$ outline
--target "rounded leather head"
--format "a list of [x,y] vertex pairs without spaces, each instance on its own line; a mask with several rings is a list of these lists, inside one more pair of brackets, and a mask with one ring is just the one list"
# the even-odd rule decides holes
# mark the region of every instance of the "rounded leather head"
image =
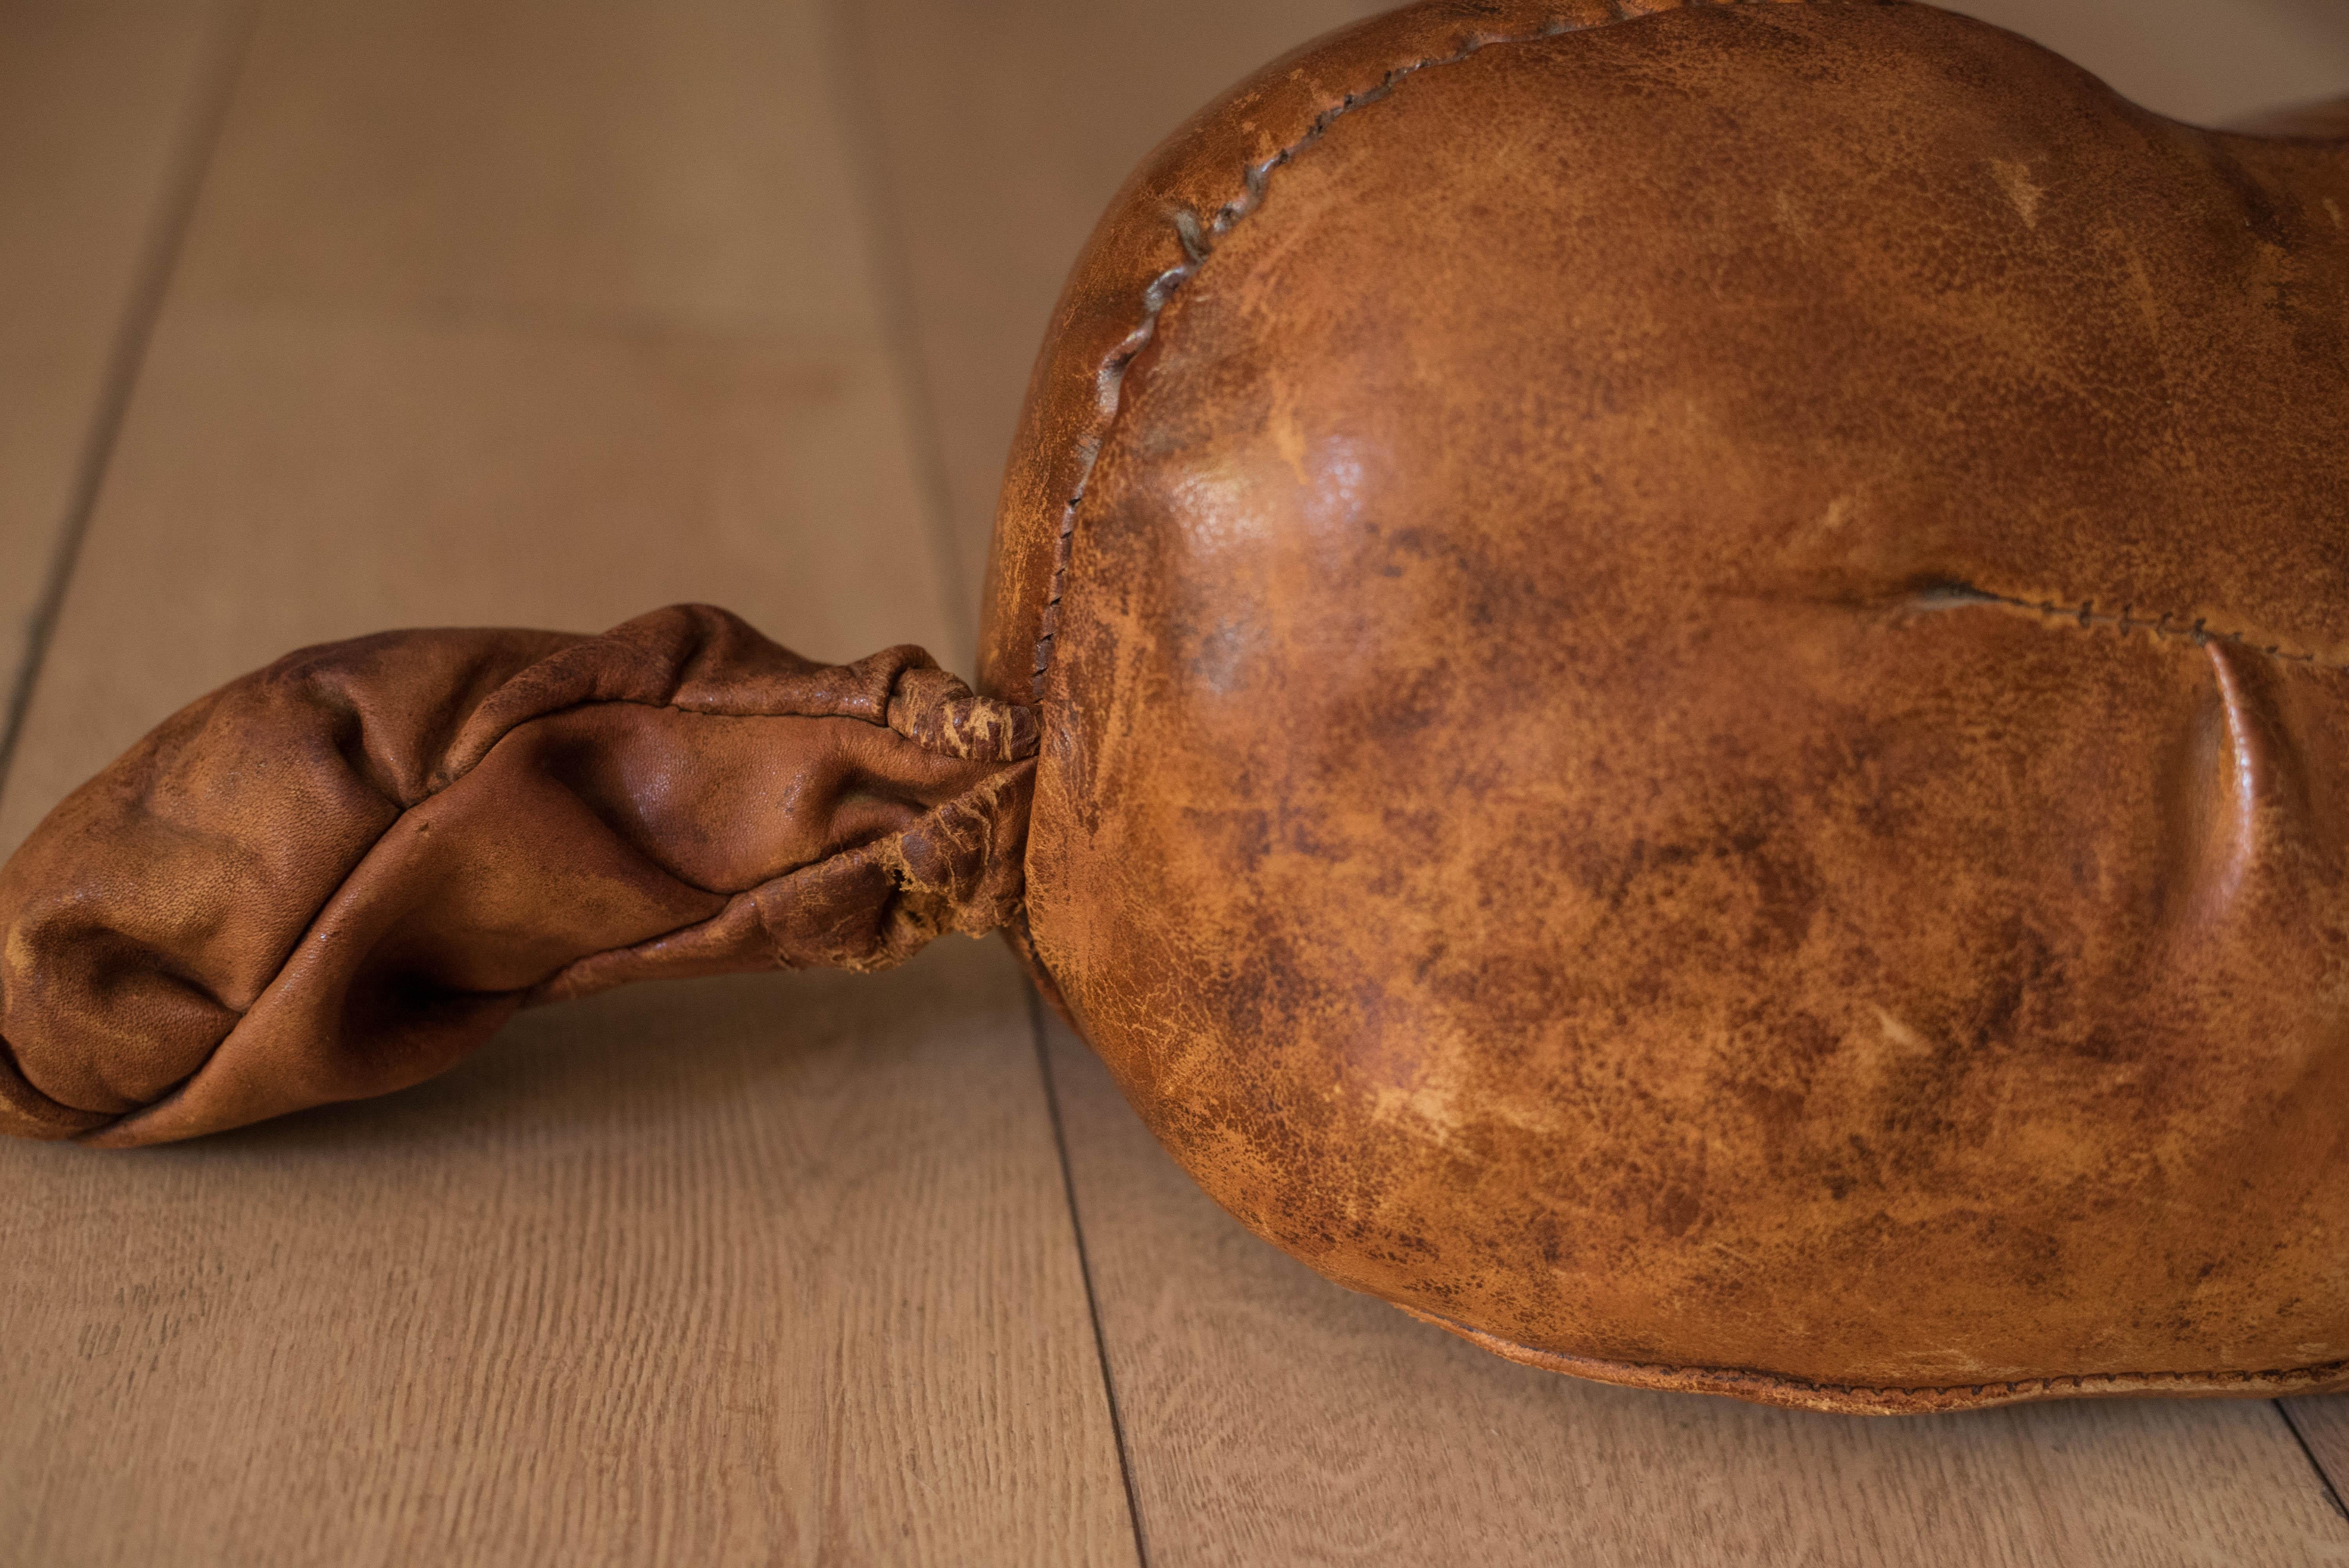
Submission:
[[999,524],[981,689],[1043,705],[1023,944],[1167,1148],[1237,1216],[1316,1268],[1520,1357],[1597,1376],[1838,1408],[1926,1408],[2068,1394],[2329,1387],[2349,1362],[2349,148],[2337,139],[2220,135],[2161,120],[2022,39],[1921,5],[1795,2],[1672,7],[1426,4],[1346,32],[1269,69],[1186,127],[1126,188],[1072,278],[1039,368]]

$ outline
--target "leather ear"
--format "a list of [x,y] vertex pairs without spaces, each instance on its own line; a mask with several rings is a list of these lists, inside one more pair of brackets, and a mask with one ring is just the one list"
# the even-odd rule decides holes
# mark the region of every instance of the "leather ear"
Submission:
[[975,696],[916,647],[897,647],[845,667],[802,660],[721,610],[681,605],[595,637],[506,631],[402,632],[300,652],[214,693],[172,718],[57,808],[0,872],[0,1131],[120,1146],[193,1137],[310,1105],[385,1092],[439,1073],[480,1046],[518,1008],[642,978],[766,967],[886,967],[947,930],[978,934],[1017,909],[1037,731],[1032,712]]

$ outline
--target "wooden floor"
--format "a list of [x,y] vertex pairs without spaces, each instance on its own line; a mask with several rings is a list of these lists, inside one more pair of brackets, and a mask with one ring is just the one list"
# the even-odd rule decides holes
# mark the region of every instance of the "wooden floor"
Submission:
[[[0,1559],[26,1565],[228,1563],[2349,1563],[2349,1401],[2101,1403],[1894,1420],[1837,1418],[1587,1385],[1506,1365],[1311,1274],[1240,1232],[1158,1151],[1082,1047],[1049,1021],[999,945],[949,941],[886,977],[798,975],[650,987],[529,1015],[465,1069],[409,1093],[146,1154],[0,1147]],[[0,0],[0,679],[13,681],[0,847],[11,848],[63,791],[184,700],[294,645],[404,624],[509,623],[593,629],[680,598],[724,602],[807,654],[841,659],[915,639],[967,669],[991,501],[1030,357],[1062,270],[1123,170],[1190,108],[1255,63],[1367,7],[1350,0]],[[2349,31],[2298,0],[2249,0],[2273,46],[2205,96],[2308,78],[2349,57]]]

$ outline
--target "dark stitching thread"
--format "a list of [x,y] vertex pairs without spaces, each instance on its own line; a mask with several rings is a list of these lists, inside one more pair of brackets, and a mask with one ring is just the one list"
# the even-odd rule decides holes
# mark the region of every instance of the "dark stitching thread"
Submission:
[[1785,3],[1789,0],[1679,0],[1653,10],[1633,10],[1628,0],[1611,0],[1612,15],[1605,21],[1578,24],[1554,15],[1535,31],[1490,38],[1471,38],[1452,55],[1428,57],[1388,70],[1376,86],[1349,94],[1317,115],[1303,135],[1269,157],[1243,170],[1243,195],[1224,204],[1206,225],[1189,209],[1178,209],[1170,216],[1185,261],[1159,273],[1143,290],[1142,320],[1104,360],[1095,377],[1097,406],[1107,409],[1096,431],[1079,442],[1077,483],[1064,507],[1050,581],[1033,655],[1031,694],[1040,702],[1053,648],[1078,513],[1087,490],[1092,468],[1121,408],[1123,372],[1154,337],[1158,318],[1177,289],[1196,272],[1222,237],[1263,203],[1270,176],[1323,137],[1332,123],[1356,108],[1388,97],[1402,81],[1427,68],[1464,61],[1487,46],[1535,41],[1682,10],[1754,4]]
[[1855,1397],[1912,1398],[1962,1394],[1975,1396],[2065,1391],[2080,1393],[2139,1382],[2175,1382],[2205,1386],[2323,1382],[2349,1373],[2349,1361],[2337,1361],[2298,1367],[2251,1370],[2159,1371],[2077,1374],[1972,1384],[1899,1386],[1872,1386],[1827,1383],[1742,1368],[1605,1361],[1564,1354],[1535,1352],[1563,1361],[1577,1361],[1646,1373]]
[[1540,1349],[1512,1341],[1442,1315],[1405,1309],[1467,1336],[1525,1353],[1525,1357],[1682,1378],[1704,1378],[1726,1383],[1810,1391],[1834,1395],[1922,1398],[1939,1395],[2031,1393],[2063,1390],[2085,1393],[2103,1387],[2142,1381],[2170,1381],[2205,1385],[2323,1382],[2349,1374],[2349,1359],[2302,1367],[2252,1370],[2152,1371],[2076,1374],[1969,1384],[1900,1386],[1874,1386],[1830,1383],[1733,1367],[1619,1361]]
[[2324,669],[2349,670],[2349,662],[2324,658],[2313,652],[2290,649],[2279,643],[2266,644],[2248,641],[2245,630],[2221,631],[2209,628],[2208,616],[2188,620],[2166,611],[2151,620],[2133,615],[2134,604],[2125,603],[2117,614],[2095,612],[2095,601],[2083,601],[2075,608],[2050,600],[2033,601],[1991,592],[1962,583],[1932,588],[1911,602],[1912,607],[1929,612],[1984,603],[2034,614],[2043,619],[2070,622],[2084,629],[2107,625],[2124,633],[2142,629],[2158,638],[2181,637],[2198,647],[2215,642],[2233,645],[2282,661]]

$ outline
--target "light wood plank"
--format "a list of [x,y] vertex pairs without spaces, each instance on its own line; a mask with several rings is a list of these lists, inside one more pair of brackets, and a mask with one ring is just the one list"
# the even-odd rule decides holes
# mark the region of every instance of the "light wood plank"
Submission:
[[110,387],[135,345],[124,341],[172,206],[173,181],[192,172],[183,164],[212,75],[221,69],[232,7],[178,0],[20,0],[0,8],[0,723],[27,652],[35,616],[89,465]]
[[[542,1561],[1119,1563],[1133,1547],[1062,1181],[1019,982],[998,948],[954,943],[890,977],[790,976],[630,993],[528,1016],[473,1065],[418,1091],[142,1157],[0,1146],[13,1286],[1,1302],[0,1538],[39,1563]],[[925,518],[851,172],[808,6],[752,0],[313,5],[287,0],[263,19],[0,804],[0,845],[12,845],[57,796],[180,702],[293,645],[398,624],[491,622],[596,627],[674,598],[715,598],[819,657],[940,636],[953,583]]]
[[938,640],[945,626],[885,366],[872,349],[775,335],[309,312],[288,307],[174,305],[159,326],[126,432],[0,808],[0,843],[13,847],[56,799],[174,707],[292,647],[398,624],[525,624],[595,631],[665,603],[698,599],[725,604],[810,656],[851,659],[893,643]]
[[1096,1058],[1054,1019],[1047,1028],[1083,1232],[1150,1562],[1156,1568],[1216,1563],[1607,1562],[1649,1563],[2130,1564],[2349,1562],[2349,1533],[2272,1403],[2262,1401],[2064,1403],[1936,1418],[1848,1418],[1590,1384],[1506,1363],[1377,1302],[1330,1284],[1249,1235],[1206,1198],[1154,1144]]
[[21,1563],[1110,1563],[1132,1549],[1107,1438],[1053,1410],[1101,1396],[1018,974],[996,945],[952,941],[885,980],[818,974],[654,986],[530,1015],[465,1068],[419,1089],[136,1157],[17,1144],[0,1149],[10,1289],[0,1296],[0,1537]]
[[2325,1476],[2336,1502],[2349,1497],[2349,1394],[2290,1399],[2279,1402],[2306,1449],[2310,1458]]
[[153,346],[83,566],[113,599],[75,591],[0,810],[0,846],[12,847],[53,801],[172,707],[294,645],[409,623],[549,624],[595,630],[667,601],[711,598],[814,657],[853,658],[895,641],[947,645],[963,588],[935,548],[867,264],[869,253],[808,5],[439,1],[398,6],[279,5],[260,29]]
[[[833,14],[856,67],[863,138],[883,196],[885,230],[897,244],[890,265],[934,424],[954,536],[974,598],[984,570],[997,494],[1030,370],[1063,279],[1112,195],[1140,159],[1206,102],[1273,57],[1327,30],[1389,7],[1380,0],[1205,0],[1175,7],[1136,0],[1017,0],[984,5],[937,5],[934,0],[833,0]],[[955,651],[968,671],[973,648]]]

